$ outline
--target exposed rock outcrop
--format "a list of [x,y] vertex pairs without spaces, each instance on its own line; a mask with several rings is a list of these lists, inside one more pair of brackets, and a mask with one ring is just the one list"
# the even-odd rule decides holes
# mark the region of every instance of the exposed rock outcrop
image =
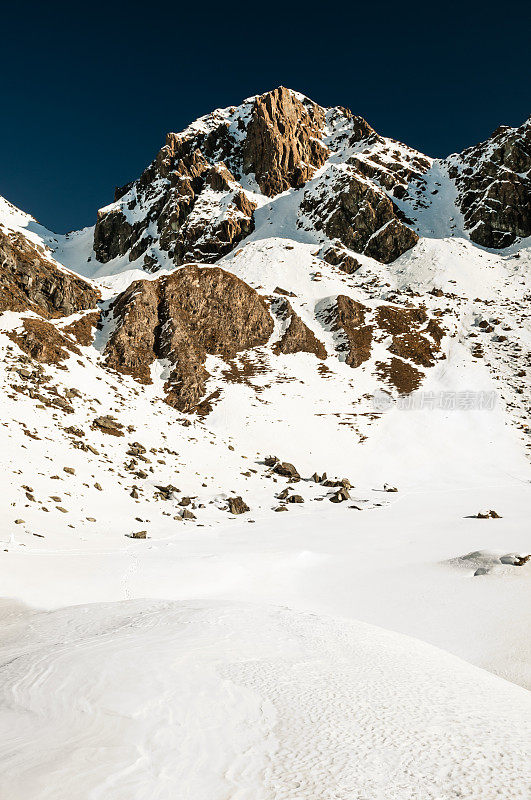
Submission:
[[324,232],[329,239],[338,240],[351,250],[370,256],[383,263],[389,263],[414,246],[418,240],[418,235],[406,225],[399,210],[385,192],[367,180],[350,173],[346,173],[338,170],[332,179],[328,174],[306,193],[300,209],[316,230]]
[[261,191],[268,196],[273,196],[291,187],[301,188],[317,167],[322,166],[329,152],[320,140],[325,121],[323,110],[313,102],[301,98],[284,87],[280,87],[255,99],[243,146],[243,172],[254,174]]
[[101,314],[98,310],[97,312],[89,312],[78,319],[62,328],[63,332],[74,338],[77,342],[83,346],[88,346],[92,343],[94,335],[94,330],[100,322]]
[[373,333],[373,325],[365,324],[366,315],[369,309],[357,301],[345,295],[338,295],[335,303],[325,314],[324,321],[333,330],[341,334],[337,349],[341,352],[346,352],[345,362],[352,367],[357,367],[370,358]]
[[[364,253],[387,264],[416,243],[417,238],[390,197],[403,198],[412,179],[421,177],[432,162],[412,149],[378,135],[364,119],[343,108],[325,109],[296,92],[280,87],[229,109],[220,109],[195,122],[181,133],[170,133],[155,159],[136,181],[115,192],[115,204],[99,211],[93,243],[97,258],[103,262],[126,254],[131,261],[142,258],[144,270],[155,271],[167,257],[177,265],[193,261],[213,264],[254,230],[254,203],[241,176],[252,173],[261,192],[270,198],[291,188],[302,188],[331,157],[321,180],[304,195],[300,224],[309,216],[311,225],[355,252]],[[350,274],[358,265],[349,253],[336,264]]]
[[352,274],[358,270],[361,266],[360,262],[347,253],[344,247],[334,244],[326,249],[322,257],[324,261],[333,266],[338,266],[340,270],[348,274]]
[[[223,162],[211,165],[199,150],[193,148],[193,143],[175,134],[169,134],[166,144],[153,164],[120,200],[121,208],[103,209],[98,215],[94,237],[94,247],[98,260],[105,263],[113,258],[128,254],[130,262],[144,255],[144,267],[149,271],[158,263],[152,248],[157,245],[178,265],[194,260],[211,263],[230,251],[238,242],[254,230],[254,205],[234,182],[234,178]],[[133,224],[126,219],[125,209],[135,212],[139,218]],[[146,231],[156,229],[156,236]],[[158,192],[153,193],[158,180]]]
[[22,319],[22,328],[5,333],[19,348],[34,360],[42,363],[58,365],[72,353],[80,355],[79,349],[66,337],[61,334],[54,325],[45,320],[34,317]]
[[101,209],[98,213],[94,233],[93,247],[97,258],[100,262],[105,263],[119,256],[125,255],[137,240],[147,225],[142,224],[132,225],[120,209]]
[[99,291],[87,281],[57,266],[47,257],[45,252],[22,234],[13,232],[7,233],[0,229],[0,311],[32,311],[46,318],[65,316],[86,309],[95,308],[100,295]]
[[320,311],[319,316],[322,322],[336,333],[337,351],[346,353],[345,362],[355,369],[371,359],[374,343],[383,344],[392,357],[386,361],[375,362],[376,374],[403,394],[407,394],[417,389],[424,375],[417,367],[430,368],[440,356],[440,345],[445,332],[435,318],[429,316],[424,307],[405,308],[400,306],[382,305],[372,309],[347,296],[339,295],[334,302]]
[[289,301],[286,299],[275,298],[272,302],[271,307],[275,314],[283,320],[289,320],[288,325],[279,342],[275,343],[272,349],[274,353],[293,354],[293,353],[304,352],[312,353],[321,359],[326,358],[326,350],[322,342],[319,341],[315,335],[294,311]]
[[396,306],[381,306],[376,310],[375,317],[379,328],[393,337],[389,348],[390,352],[423,367],[433,366],[436,355],[440,348],[440,343],[444,333],[438,324],[434,319],[429,319],[424,308],[415,308],[409,309]]
[[420,387],[424,374],[419,370],[407,362],[393,356],[389,361],[383,362],[376,362],[376,373],[384,382],[388,383],[397,390],[400,395],[408,395],[415,391]]
[[488,140],[465,150],[462,154],[449,157],[446,161],[450,177],[455,181],[458,191],[458,201],[471,239],[478,244],[492,248],[504,248],[514,243],[517,238],[531,236],[531,117],[519,128],[500,126]]
[[167,276],[154,281],[136,281],[116,299],[112,310],[118,324],[107,345],[105,352],[108,365],[145,383],[151,382],[150,366],[158,358],[166,359],[171,366],[166,386],[168,404],[182,410],[193,410],[203,394],[208,374],[204,366],[207,354],[218,355],[226,359],[234,357],[238,352],[267,343],[275,325],[265,302],[246,282],[218,267],[202,267],[195,265],[188,265]]

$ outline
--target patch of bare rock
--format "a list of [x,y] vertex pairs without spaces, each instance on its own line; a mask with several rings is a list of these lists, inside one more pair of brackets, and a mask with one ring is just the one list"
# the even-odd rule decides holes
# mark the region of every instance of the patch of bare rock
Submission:
[[101,293],[89,282],[55,265],[42,248],[37,246],[21,233],[5,232],[0,229],[0,311],[14,311],[18,312],[31,311],[45,318],[53,318],[70,315],[76,312],[95,307]]
[[117,326],[108,343],[105,352],[107,365],[144,383],[151,383],[150,366],[157,358],[167,359],[171,366],[170,375],[165,385],[167,402],[179,410],[190,411],[196,406],[204,392],[204,387],[208,374],[204,366],[207,353],[229,359],[241,351],[267,343],[275,326],[264,299],[242,280],[218,267],[202,267],[192,264],[155,281],[136,281],[116,299],[112,309]]

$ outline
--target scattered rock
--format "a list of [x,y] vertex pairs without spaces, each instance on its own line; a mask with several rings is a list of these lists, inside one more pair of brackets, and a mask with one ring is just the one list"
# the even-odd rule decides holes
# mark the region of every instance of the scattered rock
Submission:
[[139,531],[131,533],[126,535],[128,538],[137,539],[146,539],[147,537],[147,531],[143,530],[144,531]]
[[230,513],[236,515],[248,512],[250,509],[240,496],[235,497],[228,497],[228,509]]
[[531,554],[522,555],[515,553],[511,553],[500,557],[501,564],[508,564],[519,567],[524,566],[527,562],[531,560]]
[[[173,484],[169,484],[165,486],[155,485],[162,499],[166,500],[170,500],[174,497],[175,493],[179,492],[178,488],[172,485]],[[180,505],[186,505],[191,502],[190,498],[184,498],[180,501]],[[183,500],[188,501],[183,503]]]
[[295,494],[290,496],[285,500],[289,503],[304,503],[304,498],[300,495]]
[[110,415],[94,418],[91,428],[100,430],[105,433],[111,435],[118,437],[124,436],[123,427],[125,427]]
[[339,503],[350,499],[350,495],[346,487],[341,487],[330,497],[330,501],[335,503]]
[[85,432],[81,429],[77,427],[73,426],[68,426],[70,427],[65,428],[65,432],[68,434],[78,437],[83,437],[85,436]]
[[294,465],[288,462],[277,462],[273,468],[273,470],[275,473],[288,478],[291,480],[296,481],[300,480],[300,476],[297,470]]

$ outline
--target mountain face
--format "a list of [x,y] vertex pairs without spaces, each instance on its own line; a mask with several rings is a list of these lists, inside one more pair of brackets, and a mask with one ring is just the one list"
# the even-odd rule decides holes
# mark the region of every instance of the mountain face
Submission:
[[464,218],[465,227],[472,241],[485,247],[504,248],[514,243],[516,239],[531,236],[531,117],[518,130],[503,125],[497,129],[488,140],[466,150],[461,154],[447,159],[448,173],[458,189],[458,204]]
[[283,87],[238,107],[216,112],[196,122],[181,134],[168,134],[165,146],[138,180],[116,191],[116,203],[99,213],[94,236],[94,252],[102,263],[126,254],[131,262],[140,259],[147,270],[160,263],[161,250],[176,266],[192,260],[213,263],[232,249],[255,229],[255,212],[262,197],[273,198],[291,188],[304,189],[294,218],[295,228],[319,231],[321,241],[332,240],[387,264],[415,245],[418,239],[391,198],[402,194],[411,177],[424,174],[431,162],[411,149],[392,144],[378,136],[364,120],[345,109],[326,110]]
[[[395,481],[435,475],[432,454],[443,451],[449,470],[459,473],[485,457],[490,464],[521,457],[528,432],[530,345],[528,302],[531,295],[528,238],[531,234],[530,181],[530,121],[515,129],[502,127],[483,143],[438,161],[375,132],[365,120],[343,108],[324,109],[298,93],[282,87],[233,107],[214,111],[179,133],[168,133],[165,144],[139,178],[116,191],[114,203],[99,211],[94,228],[57,237],[3,200],[0,209],[0,302],[5,398],[12,474],[23,475],[13,492],[32,482],[32,459],[20,459],[12,444],[39,449],[44,438],[50,461],[80,455],[76,487],[82,508],[98,470],[118,489],[117,511],[128,520],[141,503],[172,496],[175,470],[184,472],[196,517],[201,507],[225,511],[227,485],[254,498],[253,507],[287,510],[286,497],[274,498],[263,486],[297,462],[298,469],[390,476]],[[412,411],[410,416],[399,412],[421,389],[442,415],[436,426]],[[448,442],[464,438],[456,415],[443,413],[456,398],[472,415],[459,457]],[[478,396],[497,397],[495,415],[478,414]],[[269,449],[280,453],[281,461],[261,462]],[[375,395],[384,399],[386,414],[373,403]],[[218,490],[205,489],[214,475]]]
[[528,651],[529,547],[531,396],[529,121],[517,129],[500,128],[485,142],[438,161],[375,132],[366,121],[343,108],[324,109],[296,92],[281,88],[200,118],[181,133],[171,133],[152,163],[84,230],[57,236],[0,197],[0,479],[1,689],[0,798],[24,799],[184,800],[353,798],[523,800],[529,796],[521,767],[527,728]]

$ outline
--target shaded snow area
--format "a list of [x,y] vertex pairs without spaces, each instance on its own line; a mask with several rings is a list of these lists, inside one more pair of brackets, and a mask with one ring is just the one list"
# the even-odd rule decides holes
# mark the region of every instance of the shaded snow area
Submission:
[[[24,236],[57,267],[89,278],[103,296],[96,308],[45,322],[68,338],[70,324],[104,312],[88,346],[77,340],[57,363],[31,359],[16,342],[31,311],[0,313],[0,762],[0,800],[514,800],[529,797],[525,770],[531,713],[530,579],[531,250],[528,239],[498,252],[473,244],[465,230],[446,162],[426,160],[422,174],[395,203],[420,238],[417,244],[387,265],[343,247],[357,267],[348,272],[322,258],[331,241],[300,212],[304,197],[318,198],[358,160],[376,157],[380,175],[411,163],[420,153],[382,137],[351,144],[347,117],[326,111],[327,160],[303,185],[268,198],[251,175],[238,175],[239,186],[255,208],[252,232],[214,263],[255,289],[272,319],[270,341],[228,357],[206,355],[206,391],[192,412],[180,412],[164,401],[174,362],[162,357],[150,364],[151,384],[108,368],[105,349],[120,324],[111,302],[135,280],[154,281],[180,269],[161,246],[154,220],[147,229],[151,267],[125,253],[101,264],[93,250],[94,228],[57,236],[0,198],[0,231]],[[385,304],[404,314],[420,310],[441,335],[427,361],[410,361],[377,314]],[[360,306],[374,334],[362,362],[350,367],[348,330],[337,325],[338,296]],[[197,120],[184,134],[210,134],[226,123],[236,148],[252,113],[252,99]],[[278,347],[294,315],[326,353],[284,351]],[[205,189],[189,218],[219,224],[229,202],[222,193]],[[123,208],[129,225],[143,220],[150,209],[134,187],[110,208]],[[419,387],[408,394],[382,370],[392,357],[419,377]],[[156,178],[147,200],[155,202],[166,179]],[[295,468],[283,473],[270,455]],[[239,497],[248,511],[232,514]]]

